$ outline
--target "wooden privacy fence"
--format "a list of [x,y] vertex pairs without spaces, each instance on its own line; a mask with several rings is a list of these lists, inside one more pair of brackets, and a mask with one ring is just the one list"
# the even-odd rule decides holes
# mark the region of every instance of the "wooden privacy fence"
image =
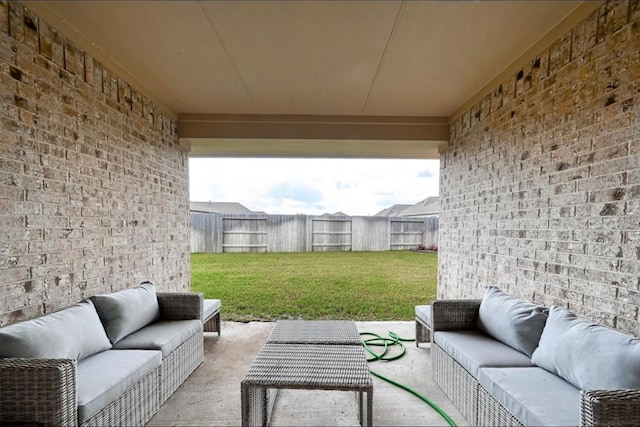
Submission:
[[325,216],[246,214],[216,214],[191,212],[191,252],[219,253],[224,252],[298,252],[321,251],[367,251],[412,250],[422,245],[429,247],[437,245],[438,217],[416,218],[357,216]]

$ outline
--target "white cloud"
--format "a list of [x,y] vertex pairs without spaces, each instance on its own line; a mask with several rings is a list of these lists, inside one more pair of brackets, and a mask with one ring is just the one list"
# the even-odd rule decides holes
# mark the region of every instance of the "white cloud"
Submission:
[[205,159],[195,158],[190,160],[190,200],[196,201],[239,202],[251,210],[262,211],[272,214],[291,214],[300,213],[313,215],[340,211],[350,215],[372,215],[394,204],[413,204],[427,197],[438,195],[439,165],[438,160],[320,159],[223,158],[213,158]]

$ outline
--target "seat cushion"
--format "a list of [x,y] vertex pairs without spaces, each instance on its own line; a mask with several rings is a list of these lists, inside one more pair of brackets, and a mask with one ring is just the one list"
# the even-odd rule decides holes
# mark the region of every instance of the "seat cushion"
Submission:
[[538,345],[539,340],[546,322],[548,309],[544,307],[509,295],[494,287],[489,287],[485,293],[479,308],[478,325],[479,330],[495,338],[513,348],[524,353],[530,357]]
[[550,311],[550,315],[542,335],[539,346],[533,354],[532,361],[537,365],[565,379],[580,389],[595,390],[636,389],[640,388],[640,340],[634,337],[582,319],[563,308],[553,306]]
[[461,365],[473,376],[477,379],[479,367],[529,367],[534,366],[529,358],[524,354],[492,338],[477,331],[439,331],[434,334],[434,342],[438,345]]
[[0,329],[0,357],[28,358],[69,359],[81,360],[96,353],[110,349],[111,345],[92,302],[85,301],[59,311],[35,319],[14,324]]
[[198,334],[203,335],[203,328],[201,320],[181,320],[177,321],[159,321],[151,324],[131,334],[114,345],[113,349],[150,349],[162,351],[162,358],[167,357],[170,353],[194,335]]
[[548,425],[553,426],[575,426],[580,424],[580,390],[571,384],[541,368],[531,367],[529,368],[480,368],[478,377],[479,383],[499,402],[513,415],[525,425],[538,426]]
[[149,350],[109,350],[94,355],[79,362],[77,366],[78,416],[80,424],[95,415],[107,405],[118,398],[129,388],[160,365],[162,360],[161,352]]
[[138,287],[108,294],[98,295],[91,297],[109,338],[113,345],[129,334],[138,330],[159,318],[159,305],[157,300],[155,286],[147,281]]
[[432,315],[431,306],[429,305],[419,305],[415,306],[415,314],[417,318],[427,325],[431,325],[432,323]]
[[202,319],[205,320],[212,316],[215,313],[220,310],[221,306],[221,300],[217,299],[203,299],[203,315]]

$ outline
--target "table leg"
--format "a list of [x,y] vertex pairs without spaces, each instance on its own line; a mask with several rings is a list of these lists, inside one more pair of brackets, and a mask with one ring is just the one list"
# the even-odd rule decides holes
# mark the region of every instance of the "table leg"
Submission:
[[270,420],[271,411],[275,402],[276,391],[270,400],[269,389],[241,384],[241,400],[242,422],[242,427],[257,426],[267,426]]
[[371,387],[367,392],[367,426],[371,427],[373,424],[373,387]]

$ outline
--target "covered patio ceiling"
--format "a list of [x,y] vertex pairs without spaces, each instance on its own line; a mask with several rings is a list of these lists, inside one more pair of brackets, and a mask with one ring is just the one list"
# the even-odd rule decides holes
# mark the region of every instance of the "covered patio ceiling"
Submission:
[[438,145],[448,141],[448,120],[458,114],[488,87],[523,65],[519,58],[550,43],[602,2],[558,1],[223,1],[29,1],[24,3],[145,94],[177,117],[180,142],[190,150],[191,156],[253,156],[438,158]]

